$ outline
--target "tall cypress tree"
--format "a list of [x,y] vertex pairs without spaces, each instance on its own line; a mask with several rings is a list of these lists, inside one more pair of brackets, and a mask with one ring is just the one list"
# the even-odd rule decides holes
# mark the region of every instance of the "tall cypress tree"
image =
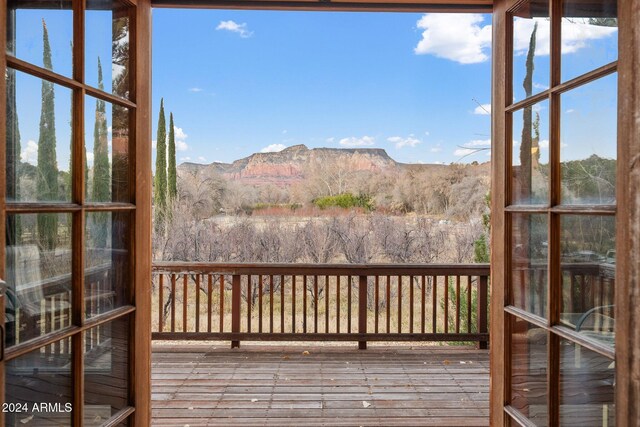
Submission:
[[[20,187],[19,181],[21,173],[21,147],[19,125],[17,112],[16,91],[16,72],[11,69],[6,69],[7,81],[6,88],[7,92],[6,131],[7,133],[6,138],[7,142],[6,147],[6,198],[12,200],[21,200]],[[22,234],[20,216],[18,215],[11,215],[7,217],[7,229],[6,234],[7,245],[12,245],[17,243]]]
[[[93,150],[94,158],[93,171],[92,200],[102,202],[110,201],[110,171],[109,162],[107,126],[105,101],[98,99],[96,102],[96,108],[94,130],[94,146]],[[102,69],[100,60],[98,57],[98,86],[100,90],[104,90]]]
[[166,158],[166,123],[163,102],[161,98],[161,103],[158,124],[157,134],[156,173],[154,183],[154,191],[155,217],[156,225],[161,226],[165,217],[167,202],[167,179],[166,175],[167,171]]
[[19,180],[21,157],[21,148],[20,135],[17,112],[16,93],[16,72],[11,69],[7,69],[6,89],[7,93],[6,132],[7,145],[6,149],[7,165],[6,175],[7,175],[6,191],[8,199],[20,200],[19,184]]
[[169,136],[168,141],[168,172],[167,176],[168,182],[168,197],[170,202],[175,201],[177,194],[177,183],[176,160],[176,153],[175,138],[174,125],[173,114],[170,112]]
[[[531,182],[532,178],[531,173],[532,139],[533,141],[532,132],[533,121],[532,118],[532,106],[524,107],[523,114],[523,128],[521,137],[520,158],[521,181],[520,188],[525,198],[529,197],[531,193]],[[523,87],[525,91],[525,98],[531,97],[533,90],[533,82],[534,60],[536,45],[537,22],[536,21],[530,39],[529,48],[526,60],[526,73],[523,82]]]
[[[54,84],[43,79],[42,84],[42,100],[38,147],[37,177],[36,182],[37,200],[42,201],[51,201],[59,199],[58,188],[58,171],[56,155],[56,145],[54,99]],[[56,247],[57,239],[58,218],[56,214],[40,214],[37,218],[37,228],[39,243],[42,249],[51,250]],[[46,69],[52,70],[51,51],[46,24],[43,18],[43,62]]]
[[[106,105],[105,101],[98,99],[96,102],[96,108],[94,130],[94,146],[93,151],[94,155],[93,170],[92,200],[102,202],[110,201],[111,185],[108,145],[107,125],[106,114]],[[95,214],[95,226],[94,243],[97,248],[106,248],[108,229],[108,213],[101,212]],[[98,57],[98,89],[104,90],[102,69],[100,60]]]

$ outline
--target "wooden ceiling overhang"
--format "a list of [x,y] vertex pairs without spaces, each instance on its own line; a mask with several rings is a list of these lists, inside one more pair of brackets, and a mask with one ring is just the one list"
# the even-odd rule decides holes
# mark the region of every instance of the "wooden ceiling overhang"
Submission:
[[152,7],[169,8],[192,8],[274,10],[328,11],[376,11],[399,12],[415,12],[419,13],[430,12],[453,13],[491,13],[493,9],[493,0],[402,0],[398,1],[382,0],[152,0]]

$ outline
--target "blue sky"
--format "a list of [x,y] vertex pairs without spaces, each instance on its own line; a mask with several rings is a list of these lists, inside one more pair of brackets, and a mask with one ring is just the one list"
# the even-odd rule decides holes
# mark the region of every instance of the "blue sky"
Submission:
[[[397,161],[433,163],[488,161],[488,150],[464,157],[473,148],[490,145],[491,15],[455,14],[349,13],[154,9],[153,16],[153,134],[155,139],[160,98],[164,97],[166,113],[174,112],[178,145],[178,161],[229,162],[259,151],[281,149],[288,146],[385,148]],[[593,153],[615,158],[615,131],[616,75],[563,96],[562,159],[583,158]],[[18,15],[16,56],[37,64],[42,64],[42,18],[46,19],[50,34],[55,72],[71,75],[71,11],[19,11]],[[563,20],[563,81],[616,59],[618,30]],[[22,138],[23,160],[35,163],[33,154],[37,151],[40,85],[38,79],[18,75],[18,110]],[[96,85],[97,57],[103,58],[106,88],[110,92],[110,12],[87,12],[86,81]],[[58,163],[62,170],[68,166],[70,91],[56,87],[56,122],[58,142]],[[515,23],[514,98],[520,99],[525,56],[534,22],[520,19]],[[548,86],[549,21],[539,20],[533,90],[540,91]],[[540,109],[542,150],[548,149],[548,112],[543,104]],[[94,106],[92,100],[85,110],[89,130]],[[514,125],[514,142],[517,146],[521,129]],[[86,145],[91,164],[91,134]]]
[[[450,162],[458,145],[474,140],[488,140],[490,131],[489,115],[473,114],[479,103],[490,103],[490,65],[489,60],[463,65],[455,61],[414,53],[424,30],[417,27],[421,14],[238,11],[193,11],[157,9],[153,11],[153,63],[154,133],[160,98],[164,97],[166,110],[174,113],[176,124],[187,136],[177,158],[203,162],[231,161],[265,149],[276,149],[297,144],[313,147],[384,147],[395,160],[406,162]],[[491,23],[488,15],[480,18],[485,25]],[[487,155],[479,155],[478,160],[488,160]]]

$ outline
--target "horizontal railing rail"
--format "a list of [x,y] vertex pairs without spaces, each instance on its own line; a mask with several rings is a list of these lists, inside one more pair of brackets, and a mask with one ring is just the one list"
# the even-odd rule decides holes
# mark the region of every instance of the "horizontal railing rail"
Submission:
[[[6,289],[5,325],[7,346],[11,347],[28,344],[30,340],[48,335],[72,326],[72,305],[71,274],[67,273],[53,277],[19,285],[17,290],[10,286]],[[114,295],[112,277],[114,269],[111,264],[106,263],[85,269],[85,313],[88,318],[113,309]],[[60,358],[52,358],[52,364],[48,368],[56,368],[55,363],[65,363],[63,355],[72,355],[71,337],[43,346],[38,357],[46,358],[56,354]],[[89,355],[94,351],[99,350],[108,339],[108,335],[104,333],[105,325],[100,325],[85,332],[85,352]],[[24,363],[30,367],[31,360],[27,358]]]
[[424,341],[477,342],[480,348],[488,348],[488,306],[490,269],[488,264],[416,265],[394,264],[248,264],[157,262],[153,264],[153,340],[230,340],[233,348],[239,346],[240,341],[358,341],[360,348],[366,348],[367,341]]
[[[562,312],[580,314],[596,308],[615,304],[615,264],[604,262],[561,262],[560,269],[562,280]],[[513,304],[533,313],[543,313],[547,305],[548,264],[544,263],[529,263],[525,261],[521,263],[514,263],[512,278],[512,288],[520,290],[512,295]]]

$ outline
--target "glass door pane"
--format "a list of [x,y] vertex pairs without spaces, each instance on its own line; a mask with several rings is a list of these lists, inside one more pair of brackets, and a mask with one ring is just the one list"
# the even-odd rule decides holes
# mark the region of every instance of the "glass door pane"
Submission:
[[505,221],[505,235],[493,240],[500,245],[502,237],[508,246],[507,266],[497,266],[498,275],[504,273],[507,306],[504,313],[507,318],[505,336],[508,346],[505,356],[506,396],[500,396],[507,404],[508,417],[519,420],[519,424],[596,426],[613,425],[615,312],[617,139],[617,9],[615,0],[567,0],[551,10],[547,0],[527,0],[506,11],[506,46],[511,49],[504,58],[513,64],[506,69],[504,92],[508,99],[503,122],[507,202],[501,214]]
[[615,384],[615,364],[611,359],[594,352],[568,340],[560,340],[560,422],[562,426],[615,426],[614,388]]
[[56,344],[35,350],[5,363],[5,400],[8,409],[4,414],[6,427],[58,425],[71,426],[72,396],[72,359],[70,338]]
[[566,81],[617,60],[618,54],[618,36],[617,5],[615,1],[603,0],[586,1],[582,0],[563,0],[563,15],[561,27],[562,49],[562,81]]
[[525,1],[512,12],[513,40],[513,71],[512,75],[513,87],[513,102],[520,101],[549,88],[550,60],[550,13],[548,0]]
[[[133,7],[118,0],[90,0],[77,2],[53,0],[27,2],[8,0],[7,46],[1,46],[9,64],[5,73],[7,138],[5,144],[7,154],[0,185],[8,184],[1,217],[7,229],[0,242],[5,248],[4,268],[7,287],[5,298],[5,344],[11,349],[3,362],[6,382],[2,385],[6,403],[12,405],[3,415],[7,426],[35,425],[39,426],[102,425],[118,414],[134,413],[129,397],[132,329],[132,233],[135,217],[134,197],[131,186],[130,128],[137,106],[128,99],[131,88],[129,49]],[[73,13],[85,14],[85,28],[73,28],[84,24]],[[84,45],[84,53],[73,46]],[[73,40],[73,34],[87,40]],[[76,77],[85,74],[86,82]],[[71,156],[82,151],[85,156]]]
[[514,316],[509,316],[511,328],[511,405],[538,426],[546,426],[548,422],[547,385],[547,373],[548,369],[547,358],[548,347],[547,342],[548,336],[546,331]]

